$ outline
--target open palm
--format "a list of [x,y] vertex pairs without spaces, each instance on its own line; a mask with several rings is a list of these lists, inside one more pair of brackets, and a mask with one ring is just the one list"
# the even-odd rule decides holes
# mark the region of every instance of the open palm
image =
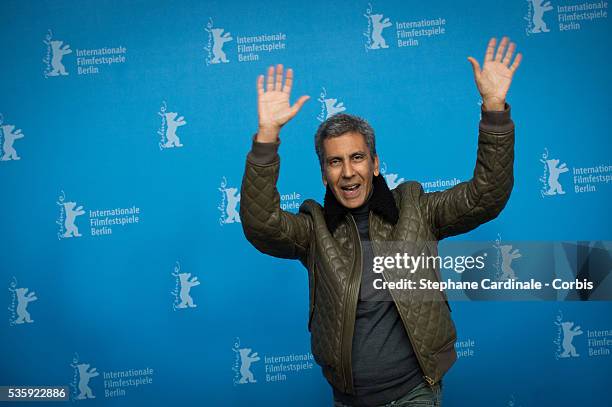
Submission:
[[293,70],[289,68],[286,73],[285,82],[283,86],[283,67],[280,63],[276,68],[276,74],[275,74],[273,65],[268,68],[266,84],[266,88],[264,92],[264,75],[259,75],[257,80],[258,106],[259,125],[260,129],[280,130],[282,126],[295,116],[309,96],[303,95],[294,105],[290,105],[290,96],[293,83]]
[[522,58],[522,54],[518,52],[512,64],[510,64],[516,46],[515,42],[508,45],[509,40],[508,37],[503,37],[495,53],[496,38],[491,38],[488,44],[482,69],[477,61],[472,57],[467,57],[472,65],[477,86],[486,108],[502,109],[505,103],[505,99],[511,83],[513,75],[519,65]]

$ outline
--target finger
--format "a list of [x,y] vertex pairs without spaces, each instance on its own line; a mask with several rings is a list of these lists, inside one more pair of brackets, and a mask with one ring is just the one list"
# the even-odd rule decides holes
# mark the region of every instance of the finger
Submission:
[[275,90],[280,91],[282,88],[283,68],[283,66],[282,64],[278,64],[276,68],[276,77]]
[[292,88],[293,78],[293,71],[291,68],[287,69],[285,83],[283,88],[282,91],[288,94],[290,94]]
[[501,61],[506,47],[508,42],[508,37],[504,36],[501,41],[497,50],[497,52],[495,57],[495,61]]
[[496,38],[492,37],[494,38],[491,38],[488,44],[485,55],[484,62],[491,61],[493,60],[493,56],[496,43]]
[[274,88],[274,68],[275,67],[271,66],[268,68],[267,77],[267,84],[266,91],[272,91]]
[[305,96],[301,96],[291,108],[291,117],[295,116],[297,114],[304,104],[310,97],[311,96],[303,95]]
[[522,59],[522,54],[520,53],[519,52],[516,56],[514,61],[512,65],[509,69],[514,73],[519,66]]
[[257,93],[258,95],[262,95],[264,92],[263,84],[264,82],[264,75],[262,74],[260,74],[257,79]]
[[470,56],[468,59],[472,66],[475,78],[478,78],[480,74],[480,66],[477,60]]
[[505,55],[502,61],[502,62],[506,67],[510,63],[511,59],[516,47],[516,44],[513,42],[511,42]]

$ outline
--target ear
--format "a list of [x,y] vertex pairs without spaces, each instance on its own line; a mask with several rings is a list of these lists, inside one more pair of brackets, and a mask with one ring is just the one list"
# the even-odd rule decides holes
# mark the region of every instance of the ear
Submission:
[[379,163],[379,159],[377,154],[374,158],[374,175],[377,176],[380,174]]
[[323,167],[321,167],[321,170],[322,182],[325,187],[327,187],[327,181],[325,171]]

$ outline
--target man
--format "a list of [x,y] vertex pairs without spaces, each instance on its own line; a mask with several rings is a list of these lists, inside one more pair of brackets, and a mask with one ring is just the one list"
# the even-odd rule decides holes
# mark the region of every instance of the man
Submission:
[[[362,119],[344,113],[332,116],[320,125],[315,138],[315,147],[319,160],[326,193],[323,207],[311,199],[303,202],[297,215],[282,210],[276,185],[280,162],[278,153],[280,128],[295,116],[309,97],[303,96],[292,106],[289,102],[294,73],[288,68],[283,86],[283,66],[269,67],[265,91],[263,74],[257,80],[259,127],[248,156],[242,185],[240,214],[245,236],[261,252],[281,258],[299,259],[308,270],[310,297],[308,329],[311,333],[312,353],[332,387],[336,406],[421,405],[441,405],[441,379],[457,358],[454,348],[456,334],[445,295],[433,300],[410,290],[374,290],[373,260],[377,242],[411,242],[419,252],[435,253],[438,241],[446,237],[466,232],[496,217],[507,203],[513,185],[514,127],[505,98],[513,76],[522,58],[520,52],[510,65],[516,45],[504,36],[495,52],[496,38],[489,41],[482,70],[475,58],[469,57],[482,102],[477,158],[473,179],[441,192],[425,193],[419,182],[405,182],[390,192],[380,172],[373,129]],[[405,278],[395,270],[386,270],[385,279]],[[438,280],[437,274],[423,268],[414,271]]]

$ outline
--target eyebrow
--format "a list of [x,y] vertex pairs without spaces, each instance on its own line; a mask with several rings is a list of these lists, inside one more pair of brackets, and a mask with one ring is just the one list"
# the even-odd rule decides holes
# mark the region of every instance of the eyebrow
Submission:
[[[351,158],[355,156],[360,154],[362,155],[366,155],[368,154],[364,151],[359,151],[352,153],[350,156]],[[334,159],[338,159],[342,160],[343,159],[342,156],[328,156],[326,161],[330,161]]]

